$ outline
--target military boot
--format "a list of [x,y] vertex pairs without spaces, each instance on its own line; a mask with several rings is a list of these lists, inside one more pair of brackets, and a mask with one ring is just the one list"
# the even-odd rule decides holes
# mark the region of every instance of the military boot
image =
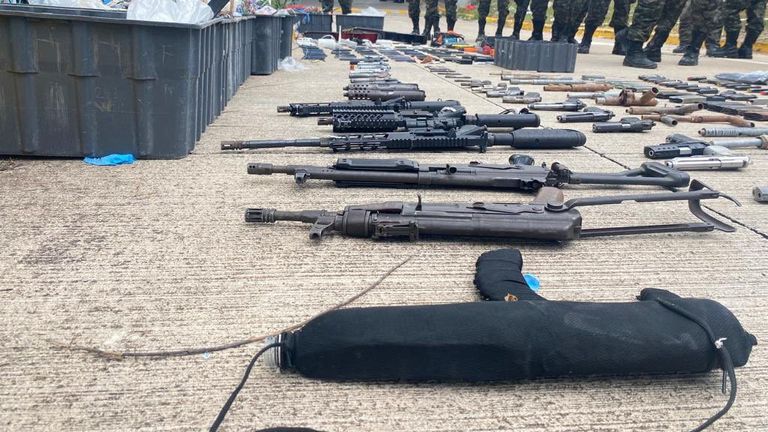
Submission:
[[653,38],[651,40],[646,46],[643,51],[648,59],[655,62],[661,62],[661,49],[663,46],[669,35],[669,32],[661,32],[656,31]]
[[620,29],[614,29],[615,35],[615,40],[613,49],[612,54],[626,56],[627,34],[627,28],[622,28]]
[[502,37],[503,31],[506,21],[506,17],[500,16],[498,22],[497,21],[497,26],[495,34],[496,37]]
[[720,48],[719,45],[719,41],[717,41],[711,38],[707,38],[704,43],[706,50],[706,55],[709,57],[713,57],[713,53],[714,53]]
[[737,41],[739,32],[727,32],[725,45],[721,47],[712,50],[710,56],[714,57],[723,58],[739,58],[738,52]]
[[738,50],[738,57],[744,59],[752,59],[752,48],[754,44],[757,40],[760,34],[759,32],[748,30],[745,36],[745,38],[741,46]]
[[419,18],[417,17],[411,19],[412,21],[413,28],[412,30],[412,34],[416,34],[416,35],[420,34],[419,23]]
[[590,51],[591,44],[594,33],[598,27],[595,26],[589,26],[585,28],[585,32],[580,44],[578,48],[578,53],[583,54],[588,54]]
[[623,61],[624,66],[647,69],[653,69],[657,68],[657,64],[647,58],[642,48],[642,42],[632,41],[628,41],[626,51],[626,55]]
[[534,20],[532,24],[533,24],[533,28],[532,35],[529,39],[530,40],[543,40],[543,32],[545,21],[543,20]]
[[484,18],[479,18],[478,21],[478,35],[476,39],[477,40],[484,40],[485,38],[485,33],[486,19]]
[[694,31],[691,43],[683,56],[678,63],[678,65],[683,66],[694,66],[698,65],[699,55],[700,49],[706,37],[706,34],[700,32]]
[[456,20],[451,18],[446,18],[447,24],[447,31],[450,32],[454,31]]
[[560,37],[562,29],[562,24],[559,22],[555,20],[552,24],[551,29],[551,41],[556,42],[560,41]]
[[515,20],[513,26],[513,31],[511,37],[511,38],[515,40],[519,40],[521,28],[522,28],[523,20],[518,20],[515,16]]
[[565,41],[572,44],[578,44],[579,42],[575,39],[575,35],[578,29],[578,27],[571,29],[567,29],[565,36]]
[[672,52],[676,54],[681,54],[685,52],[687,48],[687,45],[681,44],[674,48]]
[[429,43],[431,39],[431,32],[433,20],[425,17],[424,24],[424,30],[422,34],[427,40],[427,43]]

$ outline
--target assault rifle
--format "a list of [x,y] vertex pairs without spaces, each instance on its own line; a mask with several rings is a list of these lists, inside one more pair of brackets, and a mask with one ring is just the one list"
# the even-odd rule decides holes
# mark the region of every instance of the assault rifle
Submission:
[[362,132],[391,132],[399,130],[411,130],[423,128],[448,130],[470,125],[484,126],[490,128],[518,129],[528,127],[539,127],[540,119],[538,115],[526,111],[518,114],[511,110],[505,110],[498,114],[482,114],[468,115],[463,107],[446,107],[435,116],[407,113],[398,113],[394,111],[369,111],[363,110],[341,111],[334,113],[333,118],[318,118],[318,125],[333,125],[333,132],[339,133]]
[[292,103],[286,106],[277,106],[277,113],[287,112],[292,116],[303,117],[325,115],[333,115],[336,111],[355,109],[402,112],[406,110],[433,112],[438,112],[446,107],[460,107],[461,105],[458,101],[452,100],[422,101],[408,101],[402,98],[385,101],[355,100],[339,102],[313,103]]
[[[689,191],[652,194],[605,196],[572,199],[565,202],[561,190],[549,187],[542,188],[530,204],[490,203],[423,203],[420,196],[418,202],[389,202],[347,206],[343,211],[312,210],[300,211],[286,211],[263,208],[246,209],[245,221],[253,223],[273,223],[279,221],[298,221],[311,224],[309,238],[318,240],[326,233],[334,231],[347,236],[378,239],[404,239],[417,240],[423,236],[522,239],[565,241],[586,237],[681,232],[703,232],[716,230],[732,233],[736,229],[704,212],[701,206],[701,200],[725,197],[740,206],[739,202],[727,195],[711,189],[697,180],[692,180]],[[674,201],[687,201],[690,211],[702,222],[694,223],[596,228],[582,229],[582,216],[576,208],[588,206],[618,204],[626,201],[647,202]]]
[[689,186],[689,175],[656,162],[643,163],[640,168],[612,174],[573,172],[562,164],[555,162],[549,168],[544,164],[534,167],[532,158],[512,154],[509,165],[498,165],[473,162],[466,164],[423,164],[409,159],[364,159],[340,158],[331,166],[289,165],[283,166],[266,163],[249,163],[247,169],[248,174],[267,175],[278,173],[293,175],[296,183],[302,184],[309,180],[332,180],[337,187],[453,187],[537,191],[542,187],[560,187],[567,184],[638,185],[653,185],[671,188]]
[[418,129],[411,131],[365,134],[337,135],[327,137],[291,140],[222,141],[221,150],[260,149],[294,147],[326,147],[335,152],[346,151],[398,150],[403,151],[426,150],[473,149],[485,152],[488,147],[505,145],[520,149],[562,149],[582,146],[586,141],[585,135],[579,131],[567,129],[523,129],[507,133],[492,133],[482,126],[467,125],[457,129],[444,130]]

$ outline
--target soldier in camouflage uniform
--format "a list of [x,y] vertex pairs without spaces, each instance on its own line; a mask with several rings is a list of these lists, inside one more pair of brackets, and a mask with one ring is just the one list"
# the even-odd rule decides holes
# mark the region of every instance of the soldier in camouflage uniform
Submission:
[[[643,45],[650,36],[653,29],[663,17],[674,16],[676,21],[684,6],[685,0],[638,0],[633,16],[632,23],[628,28],[616,33],[616,41],[626,47],[626,54],[623,63],[626,66],[648,69],[655,69],[658,65],[649,59],[643,50]],[[719,0],[710,0],[714,3]]]
[[543,30],[546,20],[546,16],[549,0],[516,0],[516,11],[514,17],[514,25],[512,37],[519,40],[520,33],[529,5],[531,10],[533,30],[531,38],[528,40],[543,40]]
[[[491,0],[480,0],[478,7],[478,39],[482,39],[485,35],[485,31],[486,19],[490,12]],[[498,0],[498,17],[497,28],[495,34],[496,37],[501,37],[509,11],[509,0]]]
[[676,1],[678,2],[670,2],[666,5],[662,14],[656,24],[653,37],[646,45],[643,51],[647,58],[654,62],[661,62],[661,49],[681,14],[685,6],[685,2]]
[[698,64],[699,51],[707,36],[720,25],[720,19],[718,7],[721,0],[691,0],[691,5],[692,27],[693,29],[691,42],[687,48],[685,53],[677,65],[683,66],[694,66]]
[[[339,0],[339,4],[342,10],[342,14],[347,14],[351,13],[352,0]],[[332,13],[334,5],[334,0],[321,0],[322,7],[323,13]]]
[[[438,0],[426,0],[425,27],[423,34],[428,37],[432,34],[440,32],[439,23],[440,17],[438,9]],[[444,0],[444,1],[448,31],[453,31],[457,18],[457,0]]]
[[[672,52],[677,54],[684,53],[686,48],[690,43],[692,37],[691,14],[690,1],[688,1],[680,17],[678,26],[679,44]],[[719,42],[722,35],[722,27],[719,26],[709,34],[705,42],[707,50],[707,56],[716,48],[719,47]],[[719,13],[722,14],[722,2],[720,5]]]
[[578,48],[578,52],[584,54],[589,53],[593,36],[597,28],[603,24],[610,4],[610,0],[589,0],[584,6],[577,19],[577,22],[584,22],[585,27],[584,34]]
[[[583,8],[579,15],[578,22],[584,21],[585,27],[585,31],[584,36],[579,46],[579,53],[589,53],[594,32],[602,25],[606,17],[610,4],[610,0],[589,0]],[[610,23],[610,25],[613,29],[615,34],[627,27],[630,4],[635,2],[635,0],[613,0],[614,8]],[[625,55],[622,44],[615,42],[612,54]]]
[[677,54],[684,53],[687,46],[690,42],[692,35],[690,5],[690,0],[688,0],[679,19],[678,27],[679,45],[672,52]]
[[[712,55],[716,57],[739,58],[752,59],[752,47],[764,29],[764,21],[766,5],[766,0],[726,0],[723,7],[722,15],[726,39],[725,45],[713,51]],[[737,41],[741,28],[740,12],[745,9],[747,20],[745,37],[741,47],[737,47]]]
[[575,35],[580,25],[579,17],[582,10],[587,8],[589,0],[554,0],[553,4],[554,20],[552,26],[552,41],[559,41],[572,43],[576,43]]
[[413,28],[412,33],[416,34],[420,33],[419,27],[420,5],[420,0],[408,0],[408,15],[412,22]]
[[[614,9],[610,24],[614,31],[614,35],[617,35],[628,27],[628,22],[630,9],[630,5],[637,0],[614,0]],[[626,53],[624,46],[616,36],[612,53],[612,54],[619,55],[625,55]]]

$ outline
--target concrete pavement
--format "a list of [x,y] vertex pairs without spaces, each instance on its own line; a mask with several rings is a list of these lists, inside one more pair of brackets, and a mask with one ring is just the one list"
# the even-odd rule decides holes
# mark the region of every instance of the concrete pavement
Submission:
[[[357,293],[407,256],[413,259],[354,305],[359,306],[418,304],[477,301],[472,282],[475,259],[486,250],[510,246],[522,249],[526,271],[538,275],[543,285],[541,294],[551,299],[615,302],[632,301],[643,287],[664,287],[684,296],[707,297],[725,304],[761,342],[768,340],[768,282],[766,206],[751,201],[751,187],[767,183],[768,152],[748,149],[755,164],[741,172],[699,172],[693,176],[743,201],[740,209],[723,200],[708,205],[739,228],[736,233],[675,234],[591,239],[560,245],[470,241],[378,242],[332,236],[320,243],[309,241],[305,225],[289,223],[266,226],[246,225],[241,218],[245,207],[337,209],[352,203],[414,199],[418,191],[429,201],[521,201],[531,199],[524,194],[459,190],[338,189],[321,181],[298,187],[288,176],[246,176],[247,162],[329,164],[336,156],[320,149],[276,150],[224,154],[217,149],[222,139],[300,138],[330,133],[312,118],[298,119],[275,113],[275,106],[287,102],[340,100],[348,66],[329,57],[327,61],[308,63],[307,71],[250,78],[186,159],[171,161],[140,161],[133,165],[108,168],[89,166],[78,160],[17,160],[0,171],[0,221],[0,298],[3,304],[0,331],[0,424],[6,430],[199,430],[207,428],[237,382],[257,345],[206,355],[160,359],[111,360],[59,347],[63,344],[119,351],[165,350],[219,344],[277,330],[306,319]],[[471,384],[326,383],[274,372],[259,362],[224,424],[227,430],[250,430],[271,426],[308,426],[327,431],[437,431],[524,430],[528,431],[689,430],[724,406],[726,399],[719,391],[721,375],[545,380],[517,383]],[[675,130],[659,124],[652,132],[635,135],[589,135],[586,147],[569,151],[530,151],[538,162],[561,161],[574,170],[612,172],[643,163],[642,146],[661,142],[671,131],[694,134],[698,126],[681,124]],[[748,365],[737,370],[740,394],[732,410],[712,430],[753,431],[768,429],[768,359],[762,346],[756,346]],[[661,203],[585,209],[585,227],[694,220],[683,204]],[[394,76],[420,84],[431,98],[457,98],[472,112],[497,112],[501,107],[415,65],[395,63]],[[766,70],[766,56],[752,61],[703,60],[698,69],[676,67],[677,56],[666,53],[658,73],[674,78],[728,71]],[[607,42],[597,41],[591,55],[579,57],[576,74],[598,73],[629,79],[646,72],[622,67]],[[488,152],[410,153],[404,156],[420,161],[455,162],[478,160],[503,164],[513,150],[495,147]],[[654,188],[631,189],[568,187],[566,197],[650,191]],[[489,79],[498,68],[487,66],[452,66],[479,78]],[[390,16],[387,28],[407,31],[408,18]],[[543,125],[556,127],[555,113],[541,113]],[[458,29],[471,35],[475,23],[459,22]],[[548,102],[563,99],[564,94],[542,93]],[[572,125],[587,132],[590,124]]]

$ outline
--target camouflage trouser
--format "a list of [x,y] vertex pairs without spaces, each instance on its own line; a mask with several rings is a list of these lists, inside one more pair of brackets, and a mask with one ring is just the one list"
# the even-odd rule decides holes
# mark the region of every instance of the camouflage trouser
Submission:
[[[426,8],[425,19],[428,21],[432,19],[438,20],[440,16],[438,9],[438,0],[426,0]],[[454,21],[457,19],[457,0],[444,0],[444,3],[446,11],[446,19]]]
[[[676,19],[683,7],[685,2],[684,0],[639,0],[633,14],[632,23],[629,27],[627,34],[627,38],[631,41],[645,43],[648,39],[653,29],[662,17],[670,15],[674,15]],[[714,2],[718,0],[706,0]]]
[[412,20],[414,19],[418,20],[419,19],[420,11],[420,0],[408,0],[408,15]]
[[[340,6],[343,14],[347,14],[351,13],[352,0],[338,0]],[[334,0],[321,0],[322,8],[324,13],[332,13],[334,4]]]
[[589,0],[584,6],[577,19],[578,23],[584,21],[585,27],[592,27],[596,28],[602,25],[605,19],[610,4],[610,0]]
[[[480,0],[478,6],[478,12],[479,20],[484,22],[490,12],[491,0]],[[498,0],[498,21],[505,21],[509,13],[509,0]]]
[[548,0],[515,0],[516,4],[516,10],[514,16],[516,22],[523,22],[528,9],[530,3],[530,9],[532,13],[532,19],[542,21],[546,20],[546,14],[548,7]]
[[764,21],[766,5],[766,0],[726,0],[723,7],[722,15],[725,31],[736,33],[740,32],[741,28],[740,11],[746,10],[747,23],[746,28],[747,32],[761,33],[764,28]]
[[[682,12],[679,20],[678,33],[681,47],[689,45],[692,39],[692,30],[693,32],[691,10],[690,5],[691,1],[689,0]],[[719,45],[722,34],[722,26],[719,26],[709,34],[706,41],[710,44],[717,44]],[[721,2],[721,6],[719,10],[721,24],[723,21],[723,7]]]
[[656,24],[656,33],[667,33],[671,31],[677,22],[685,6],[685,1],[668,1],[663,10],[661,15]]
[[609,25],[614,29],[614,32],[628,27],[628,22],[630,7],[631,3],[634,3],[634,0],[614,0],[614,9],[611,20]]
[[692,38],[691,13],[690,4],[690,0],[686,4],[686,5],[681,14],[679,21],[678,32],[680,41],[680,45],[687,46],[690,42]]
[[553,27],[561,31],[568,33],[575,33],[581,23],[579,17],[582,10],[586,8],[589,0],[554,0],[553,5],[554,18]]
[[719,13],[718,11],[721,0],[691,0],[691,19],[692,26],[695,30],[709,35],[712,31],[717,29],[720,25]]

